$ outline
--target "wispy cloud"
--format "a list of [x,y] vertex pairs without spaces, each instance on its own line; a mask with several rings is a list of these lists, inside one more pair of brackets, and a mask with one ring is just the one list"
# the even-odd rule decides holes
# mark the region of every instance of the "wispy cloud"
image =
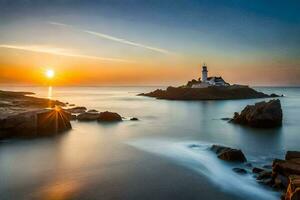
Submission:
[[49,22],[50,24],[58,26],[62,26],[72,28],[83,32],[92,35],[105,39],[117,42],[128,45],[142,48],[157,52],[165,54],[170,54],[171,52],[165,49],[155,47],[139,43],[131,41],[121,38],[116,37],[102,33],[89,30],[75,28],[71,25],[61,23],[57,22]]
[[122,59],[105,57],[101,57],[88,55],[80,54],[73,53],[72,51],[65,49],[53,47],[44,46],[36,45],[16,45],[4,44],[0,44],[0,48],[14,49],[19,50],[33,52],[40,53],[44,53],[61,56],[74,57],[90,59],[94,59],[103,61],[122,62],[133,62],[133,61]]

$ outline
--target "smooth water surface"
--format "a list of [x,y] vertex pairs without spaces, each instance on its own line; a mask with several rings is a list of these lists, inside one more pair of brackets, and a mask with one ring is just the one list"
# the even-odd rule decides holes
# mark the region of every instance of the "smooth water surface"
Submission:
[[222,199],[279,199],[278,194],[256,183],[255,179],[250,175],[243,176],[236,174],[230,170],[233,166],[219,160],[208,149],[210,145],[216,143],[241,148],[250,162],[258,166],[269,163],[276,157],[283,157],[286,150],[300,150],[300,103],[300,88],[256,88],[267,93],[276,93],[285,95],[281,100],[284,118],[283,127],[274,129],[264,130],[248,128],[232,124],[219,118],[232,117],[234,112],[239,111],[246,105],[260,101],[262,99],[214,101],[177,101],[159,100],[135,95],[142,92],[146,92],[156,89],[149,87],[55,87],[51,88],[41,87],[3,87],[4,90],[32,91],[39,97],[47,97],[102,111],[107,110],[117,112],[126,118],[139,117],[140,121],[131,121],[127,120],[114,124],[103,124],[95,122],[72,122],[73,129],[65,134],[55,137],[30,140],[8,140],[0,143],[0,199]]

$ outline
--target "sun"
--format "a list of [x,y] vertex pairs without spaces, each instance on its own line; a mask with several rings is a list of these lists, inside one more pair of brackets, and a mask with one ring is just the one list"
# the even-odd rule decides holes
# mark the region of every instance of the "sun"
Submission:
[[47,70],[46,70],[45,74],[47,78],[52,79],[55,75],[55,74],[54,70],[50,69],[49,69]]

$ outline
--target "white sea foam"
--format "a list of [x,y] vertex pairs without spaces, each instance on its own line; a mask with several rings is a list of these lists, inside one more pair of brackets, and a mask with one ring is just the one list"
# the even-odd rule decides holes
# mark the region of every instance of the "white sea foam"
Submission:
[[268,190],[264,188],[255,181],[250,175],[246,176],[239,175],[232,171],[232,166],[227,165],[223,162],[218,159],[215,154],[208,150],[208,149],[211,144],[197,142],[193,141],[185,142],[176,142],[158,139],[142,139],[138,140],[130,140],[127,144],[139,149],[162,156],[166,157],[172,160],[178,164],[188,168],[195,171],[200,174],[204,175],[212,182],[218,186],[225,191],[239,195],[242,197],[247,197],[253,199],[270,200],[274,199],[278,199],[278,194],[274,192]]

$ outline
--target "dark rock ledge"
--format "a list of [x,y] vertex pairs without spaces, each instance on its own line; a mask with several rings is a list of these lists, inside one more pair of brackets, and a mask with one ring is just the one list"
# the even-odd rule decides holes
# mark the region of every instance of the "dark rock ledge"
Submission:
[[53,109],[43,109],[21,113],[15,115],[11,115],[5,118],[0,119],[0,139],[13,138],[32,138],[46,136],[54,135],[73,128],[70,123],[70,119],[71,115],[58,107],[57,107]]

